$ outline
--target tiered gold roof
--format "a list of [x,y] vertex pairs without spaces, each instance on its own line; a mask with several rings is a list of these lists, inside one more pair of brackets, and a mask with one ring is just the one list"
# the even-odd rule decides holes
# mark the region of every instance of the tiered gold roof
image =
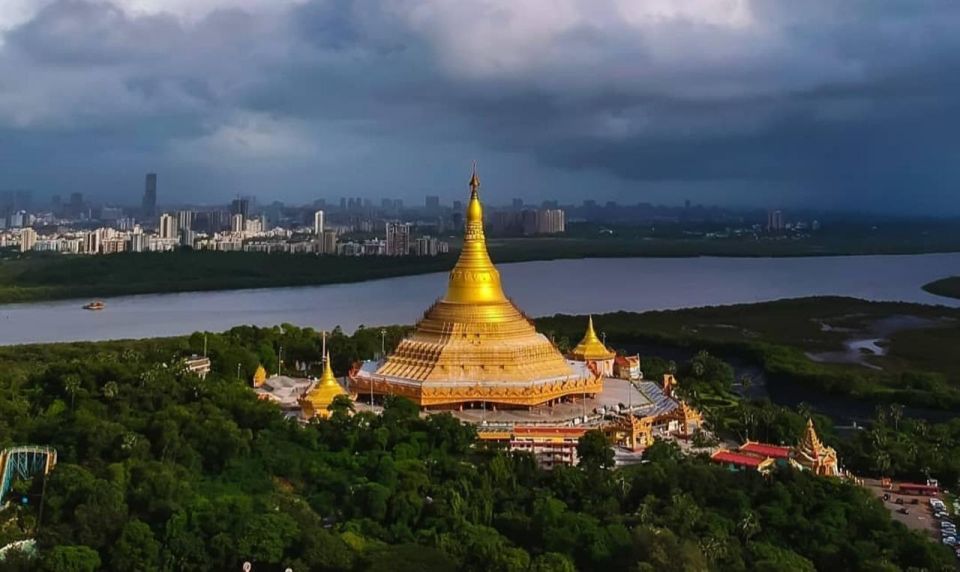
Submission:
[[808,418],[807,426],[797,448],[796,462],[818,475],[835,476],[839,475],[839,465],[836,451],[831,447],[824,445],[817,435],[812,418]]
[[328,417],[330,413],[328,407],[338,395],[346,395],[346,392],[336,379],[331,368],[329,353],[324,356],[324,369],[321,377],[315,385],[308,391],[306,396],[301,401],[302,411],[306,417]]
[[615,358],[616,354],[604,345],[597,335],[594,328],[592,316],[590,316],[585,334],[583,338],[580,342],[571,352],[571,356],[575,359],[583,361],[589,361],[611,360]]
[[475,169],[470,180],[471,193],[467,207],[464,242],[459,259],[450,273],[446,294],[427,310],[414,331],[372,375],[355,379],[358,393],[364,393],[372,383],[374,392],[406,395],[424,406],[481,401],[517,405],[535,405],[568,394],[597,393],[602,382],[575,371],[550,341],[536,330],[531,321],[504,295],[499,274],[488,255],[483,226],[483,211],[479,196],[480,182]]

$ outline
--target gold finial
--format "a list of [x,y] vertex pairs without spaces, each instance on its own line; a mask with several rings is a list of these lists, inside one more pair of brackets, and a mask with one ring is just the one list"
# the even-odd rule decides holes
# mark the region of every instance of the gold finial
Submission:
[[478,195],[478,190],[480,186],[480,183],[477,171],[477,162],[473,160],[473,169],[471,178],[469,182],[469,185],[471,189],[471,197]]

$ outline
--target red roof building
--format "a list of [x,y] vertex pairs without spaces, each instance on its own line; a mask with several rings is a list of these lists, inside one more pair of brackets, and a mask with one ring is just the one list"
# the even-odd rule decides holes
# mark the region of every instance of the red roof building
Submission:
[[739,448],[740,452],[778,459],[787,459],[791,458],[791,448],[787,447],[757,442],[751,442],[749,441]]

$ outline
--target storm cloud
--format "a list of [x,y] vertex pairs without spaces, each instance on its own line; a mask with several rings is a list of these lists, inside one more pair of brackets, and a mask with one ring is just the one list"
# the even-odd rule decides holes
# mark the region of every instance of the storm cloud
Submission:
[[29,188],[41,193],[80,191],[114,201],[136,203],[144,171],[161,173],[161,201],[220,202],[238,193],[299,203],[344,195],[417,199],[428,193],[456,198],[471,160],[481,161],[485,190],[496,202],[510,197],[675,202],[688,198],[705,203],[853,208],[893,212],[958,214],[960,77],[960,3],[950,0],[916,2],[733,0],[460,0],[281,1],[277,0],[8,0],[0,10],[0,188]]

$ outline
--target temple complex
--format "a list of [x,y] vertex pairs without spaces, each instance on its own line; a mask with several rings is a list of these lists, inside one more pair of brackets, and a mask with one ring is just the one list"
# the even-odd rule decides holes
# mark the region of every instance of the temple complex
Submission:
[[599,339],[595,332],[592,316],[588,318],[587,328],[583,338],[579,343],[570,353],[570,358],[577,361],[595,364],[595,368],[604,376],[614,376],[614,362],[616,357],[616,353],[607,348],[603,342]]
[[804,433],[797,445],[792,447],[751,441],[747,441],[736,451],[721,449],[714,453],[710,459],[734,469],[748,469],[767,472],[778,466],[791,467],[800,470],[808,470],[817,476],[850,477],[847,473],[840,469],[836,450],[821,443],[816,433],[812,419],[808,419]]
[[399,395],[409,398],[425,408],[460,409],[465,407],[524,408],[557,403],[568,399],[593,397],[603,390],[603,373],[588,362],[568,361],[545,336],[537,332],[533,324],[503,292],[499,273],[489,257],[485,240],[482,207],[479,196],[480,182],[475,169],[469,183],[470,196],[466,211],[464,243],[459,259],[450,273],[446,294],[427,309],[412,333],[383,362],[367,362],[351,375],[351,389],[359,395]]
[[310,419],[314,417],[326,418],[330,416],[329,406],[337,396],[348,394],[334,376],[331,366],[329,352],[324,355],[324,365],[323,372],[319,380],[306,393],[299,401],[303,419]]

